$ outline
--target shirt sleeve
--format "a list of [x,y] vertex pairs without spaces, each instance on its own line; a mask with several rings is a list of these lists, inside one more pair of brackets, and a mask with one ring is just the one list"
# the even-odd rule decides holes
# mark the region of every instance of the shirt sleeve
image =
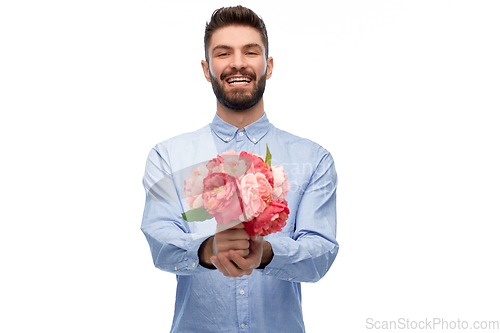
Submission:
[[267,236],[266,240],[271,244],[274,254],[272,261],[265,267],[262,274],[293,282],[315,282],[321,279],[328,271],[337,255],[339,246],[336,240],[336,200],[337,178],[333,158],[327,153],[322,158],[312,175],[310,181],[305,189],[297,209],[294,232],[292,238],[287,234],[278,233]]
[[166,158],[159,153],[158,145],[150,151],[148,158],[143,182],[146,192],[146,200],[141,229],[149,244],[154,265],[161,270],[174,273],[178,275],[188,275],[210,270],[199,265],[198,250],[200,246],[208,236],[195,238],[189,231],[190,229],[186,221],[182,219],[182,214],[181,198],[175,185],[174,178]]

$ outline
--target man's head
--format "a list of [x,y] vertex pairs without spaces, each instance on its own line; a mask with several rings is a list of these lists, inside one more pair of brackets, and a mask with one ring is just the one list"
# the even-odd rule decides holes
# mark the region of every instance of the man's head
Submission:
[[268,56],[267,32],[263,21],[252,10],[239,6],[235,7],[222,8],[215,11],[210,22],[206,24],[205,43],[206,60],[201,62],[206,79],[211,83],[218,101],[223,107],[237,111],[246,110],[251,108],[261,101],[265,88],[266,80],[272,75],[273,59]]

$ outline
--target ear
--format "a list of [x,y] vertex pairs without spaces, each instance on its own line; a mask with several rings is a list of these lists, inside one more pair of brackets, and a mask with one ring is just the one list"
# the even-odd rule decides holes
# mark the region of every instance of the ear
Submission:
[[267,62],[267,71],[266,80],[271,78],[274,65],[272,57],[268,57]]
[[208,82],[211,82],[210,75],[210,71],[208,62],[206,60],[202,60],[201,63],[204,74],[205,77]]

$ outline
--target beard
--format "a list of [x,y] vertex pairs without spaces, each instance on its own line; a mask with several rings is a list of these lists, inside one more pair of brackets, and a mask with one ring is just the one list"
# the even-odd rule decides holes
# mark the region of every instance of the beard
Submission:
[[[221,74],[221,79],[217,79],[210,73],[211,82],[214,93],[217,99],[222,106],[235,111],[244,111],[256,105],[262,98],[265,90],[267,69],[265,74],[257,80],[257,83],[251,91],[247,92],[242,88],[231,88],[230,92],[224,91],[224,79],[229,76],[236,74],[237,73]],[[255,73],[239,72],[242,75],[249,75],[252,79],[252,83],[254,83],[256,79]]]

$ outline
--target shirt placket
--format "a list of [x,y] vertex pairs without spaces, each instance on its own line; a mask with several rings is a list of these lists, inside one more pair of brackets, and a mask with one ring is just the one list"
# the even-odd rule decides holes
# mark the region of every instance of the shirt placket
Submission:
[[238,130],[236,134],[236,141],[237,151],[239,152],[243,150],[245,150],[246,142],[246,134],[244,129],[240,129],[242,130]]
[[241,332],[248,332],[249,322],[248,323],[249,317],[249,304],[248,299],[249,295],[248,290],[248,276],[243,276],[245,277],[237,278],[236,291],[236,303],[238,320],[239,330]]

